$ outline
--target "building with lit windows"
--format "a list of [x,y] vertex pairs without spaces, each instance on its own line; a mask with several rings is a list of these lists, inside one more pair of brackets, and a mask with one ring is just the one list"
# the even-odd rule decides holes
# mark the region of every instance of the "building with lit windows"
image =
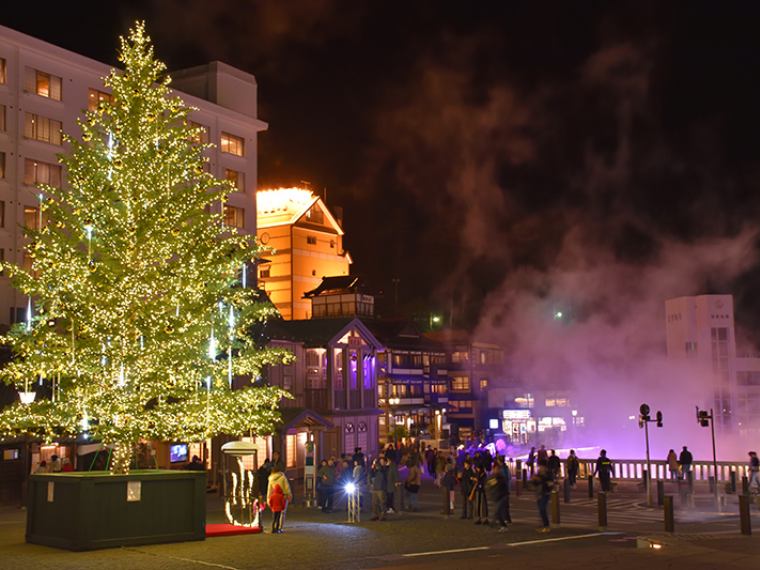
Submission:
[[[66,174],[56,157],[67,150],[62,134],[80,135],[76,120],[86,111],[111,98],[101,79],[110,73],[110,66],[5,27],[0,26],[0,259],[27,266],[29,261],[24,255],[23,227],[38,228],[47,221],[40,213],[38,184],[66,185]],[[171,73],[173,80],[172,86],[186,103],[196,109],[190,113],[191,122],[203,127],[202,141],[215,144],[207,153],[207,169],[217,177],[231,180],[237,188],[223,207],[227,223],[249,233],[256,232],[257,136],[268,126],[257,118],[257,84],[254,76],[218,61],[206,65]],[[33,442],[29,445],[5,441],[0,448],[0,502],[15,501],[27,474],[42,460],[49,461],[53,454],[74,459],[75,441],[45,445]],[[0,329],[24,319],[27,300],[12,288],[7,276],[0,275]],[[169,467],[171,461],[168,442],[156,442],[155,462],[162,467]],[[3,385],[0,389],[0,406],[16,401],[16,392]],[[206,455],[210,466],[215,458]],[[196,445],[191,452],[201,454]],[[0,353],[0,359],[6,359],[8,354]],[[251,275],[251,285],[255,285],[255,276]]]
[[[25,265],[23,227],[37,227],[46,221],[40,214],[37,184],[66,185],[66,173],[58,163],[57,155],[67,151],[62,134],[79,135],[76,121],[86,109],[96,108],[99,103],[111,98],[101,79],[111,71],[109,66],[0,25],[0,259]],[[187,104],[198,109],[191,113],[191,121],[204,128],[203,142],[215,143],[216,147],[207,151],[209,171],[218,177],[232,180],[238,189],[224,207],[225,218],[229,224],[251,233],[256,232],[257,135],[268,126],[257,118],[257,85],[254,76],[220,62],[212,62],[207,65],[170,73],[173,79],[172,86]],[[22,319],[26,301],[10,287],[8,278],[0,275],[0,326],[6,326]]]
[[447,417],[449,394],[448,358],[445,347],[440,343],[425,337],[412,322],[405,321],[367,320],[366,324],[384,346],[384,351],[377,356],[378,407],[384,412],[379,419],[380,443],[399,442],[402,438],[409,437],[438,442],[435,447],[447,447],[450,439],[450,427]]
[[488,426],[488,392],[496,385],[501,385],[504,372],[504,361],[503,350],[499,345],[474,338],[466,331],[445,329],[431,332],[425,336],[443,344],[449,356],[448,373],[450,380],[450,388],[448,398],[447,417],[450,424],[453,438],[463,442],[484,434]]
[[674,298],[665,301],[667,354],[670,358],[690,362],[699,376],[699,381],[705,388],[705,396],[700,406],[715,409],[716,425],[726,428],[731,427],[743,432],[760,433],[760,357],[741,355],[737,350],[733,299],[733,295],[700,295]]
[[343,246],[343,231],[339,217],[334,216],[321,198],[306,188],[280,188],[259,191],[257,195],[257,234],[261,243],[272,250],[263,255],[269,263],[259,264],[259,286],[264,289],[285,320],[311,319],[312,303],[304,294],[318,287],[324,277],[349,275],[351,258]]

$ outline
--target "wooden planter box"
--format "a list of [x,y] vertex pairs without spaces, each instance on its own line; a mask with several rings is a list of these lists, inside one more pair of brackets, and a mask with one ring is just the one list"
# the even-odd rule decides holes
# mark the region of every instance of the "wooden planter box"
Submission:
[[127,475],[112,475],[107,472],[80,472],[30,475],[29,485],[26,542],[74,550],[86,550],[133,545],[196,540],[205,540],[206,472],[189,471],[146,470],[132,472]]

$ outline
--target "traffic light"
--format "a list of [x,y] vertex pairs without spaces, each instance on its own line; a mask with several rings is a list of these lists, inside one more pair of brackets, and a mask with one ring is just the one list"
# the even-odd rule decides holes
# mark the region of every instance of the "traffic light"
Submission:
[[650,414],[650,408],[646,403],[642,403],[640,407],[641,420],[644,421],[649,421],[650,419],[649,412]]
[[705,410],[698,410],[697,417],[700,426],[705,427],[709,427],[709,415],[707,411]]
[[663,415],[661,411],[657,411],[656,416],[656,423],[657,427],[663,427]]

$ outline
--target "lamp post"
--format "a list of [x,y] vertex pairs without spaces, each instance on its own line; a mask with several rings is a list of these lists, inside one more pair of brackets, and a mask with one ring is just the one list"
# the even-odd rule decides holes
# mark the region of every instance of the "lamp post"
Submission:
[[646,403],[642,403],[639,410],[640,411],[639,420],[639,427],[645,429],[646,452],[647,470],[647,475],[645,480],[645,484],[647,497],[647,502],[648,506],[652,506],[651,486],[651,466],[648,427],[649,422],[656,422],[657,427],[662,427],[663,416],[661,411],[656,412],[656,419],[651,419],[650,414],[650,408]]
[[711,427],[712,446],[713,458],[713,475],[715,480],[713,485],[716,508],[720,508],[718,485],[717,460],[716,451],[714,420],[714,412],[711,407],[709,414],[706,410],[700,410],[698,406],[696,406],[696,412],[697,422],[703,427]]
[[390,418],[393,417],[393,433],[394,447],[398,447],[398,437],[397,433],[395,429],[395,416],[393,413],[393,409],[400,404],[400,398],[396,397],[391,397],[387,399],[389,407],[389,420],[388,424],[390,430]]

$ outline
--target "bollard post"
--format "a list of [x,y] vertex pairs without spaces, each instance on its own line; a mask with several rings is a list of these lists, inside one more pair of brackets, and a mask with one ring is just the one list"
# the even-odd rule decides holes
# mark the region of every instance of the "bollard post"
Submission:
[[749,487],[749,481],[747,476],[745,475],[746,476],[742,476],[741,480],[742,484],[742,494],[745,495],[749,495],[750,488]]
[[553,525],[560,525],[560,509],[559,494],[556,490],[551,493],[551,521]]
[[598,513],[598,525],[600,531],[606,530],[608,525],[607,514],[607,492],[599,492],[597,497]]
[[515,462],[515,473],[521,473],[522,469],[522,460],[518,459]]
[[664,502],[664,481],[662,480],[658,480],[657,483],[657,502],[658,506],[663,506]]
[[674,531],[674,513],[673,496],[665,496],[663,504],[664,506],[664,523],[665,531],[673,533]]
[[709,493],[714,494],[715,492],[715,487],[716,483],[715,478],[714,476],[709,476],[708,479]]
[[680,505],[683,507],[688,507],[689,501],[689,495],[688,482],[683,481],[679,481],[678,489],[679,493],[680,501]]
[[527,483],[528,479],[528,470],[525,468],[523,468],[522,471],[522,479],[523,483]]
[[517,497],[521,496],[522,481],[518,478],[515,482],[515,493]]
[[739,496],[739,504],[740,524],[741,534],[746,535],[752,535],[751,528],[750,501],[750,497],[745,494]]
[[564,496],[563,498],[565,503],[570,503],[571,499],[571,488],[569,479],[564,479],[563,484],[563,492]]
[[588,497],[593,499],[594,495],[594,479],[593,475],[589,475],[588,478]]
[[737,489],[737,485],[736,472],[735,470],[731,470],[730,473],[730,492],[732,493],[736,493]]

